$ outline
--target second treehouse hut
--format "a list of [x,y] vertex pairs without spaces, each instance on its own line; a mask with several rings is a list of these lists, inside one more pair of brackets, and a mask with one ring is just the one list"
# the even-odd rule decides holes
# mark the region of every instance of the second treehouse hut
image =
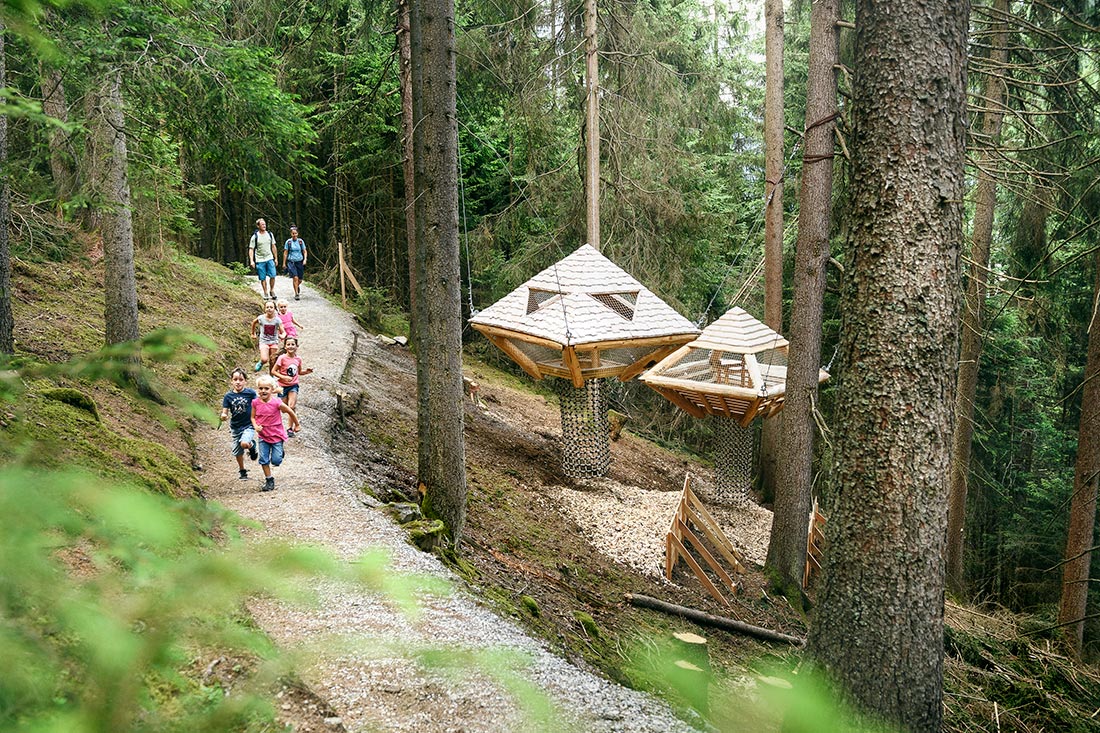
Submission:
[[[716,502],[724,504],[744,504],[748,499],[748,490],[752,480],[752,442],[751,423],[758,417],[768,418],[782,409],[786,393],[788,343],[786,339],[739,307],[733,307],[703,330],[697,338],[666,357],[641,377],[641,381],[690,414],[700,418],[710,415],[716,418],[715,480]],[[819,383],[828,379],[828,372],[819,369]]]
[[470,325],[488,338],[534,379],[552,376],[561,378],[560,393],[563,446],[563,471],[574,478],[605,476],[610,466],[610,436],[607,419],[607,388],[598,381],[614,377],[626,382],[697,336],[697,328],[620,267],[587,244],[536,275],[487,309],[470,318]]

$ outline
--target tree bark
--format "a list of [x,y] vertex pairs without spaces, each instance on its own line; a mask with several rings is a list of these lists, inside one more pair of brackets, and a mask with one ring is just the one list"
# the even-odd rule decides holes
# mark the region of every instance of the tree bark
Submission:
[[1079,657],[1082,648],[1088,591],[1092,541],[1094,533],[1098,493],[1100,489],[1100,306],[1100,252],[1096,258],[1096,275],[1092,316],[1089,326],[1088,352],[1083,385],[1074,485],[1069,512],[1069,520],[1058,622],[1065,625],[1063,633],[1070,650]]
[[838,36],[839,0],[818,0],[812,6],[802,178],[795,261],[784,418],[781,427],[782,461],[777,464],[773,522],[766,563],[785,590],[800,588],[806,559],[808,518],[811,508],[813,441],[815,426],[813,415],[821,356],[823,307],[830,239],[835,116],[837,112],[835,69],[839,59]]
[[[63,204],[72,197],[77,185],[70,135],[67,131],[52,126],[48,132],[47,143],[50,155],[50,170],[54,183],[58,201]],[[69,119],[69,110],[61,72],[56,69],[47,69],[43,65],[40,72],[43,112],[48,116],[66,123]]]
[[418,470],[425,514],[442,520],[455,545],[460,541],[466,510],[463,420],[463,388],[461,366],[461,288],[458,231],[456,75],[453,0],[425,0],[412,4],[410,28],[414,117],[415,204],[417,255],[417,320]]
[[[8,158],[7,114],[0,114],[0,354],[14,354],[14,318],[12,308],[12,286],[10,240],[10,191],[7,172]],[[6,87],[6,76],[5,25],[0,17],[0,88]]]
[[595,0],[585,0],[584,9],[585,28],[586,88],[586,131],[585,140],[586,156],[585,179],[587,243],[600,251],[600,126],[598,93],[599,89],[597,29],[597,9]]
[[828,543],[818,610],[808,642],[811,655],[856,707],[912,731],[937,731],[942,725],[944,548],[959,319],[959,263],[964,185],[968,1],[902,0],[888,4],[857,0],[854,105],[852,228],[845,259],[848,270],[841,303],[843,314],[840,406],[836,420],[836,491],[826,532]]
[[[764,128],[765,156],[765,290],[764,323],[777,332],[783,333],[783,189],[784,125],[784,42],[783,33],[784,11],[783,0],[765,0],[765,51],[766,61]],[[780,427],[784,418],[781,412],[777,417],[763,421],[760,452],[761,483],[765,497],[774,497],[779,448]]]
[[962,595],[966,588],[964,568],[964,527],[974,426],[973,417],[982,344],[982,313],[987,288],[986,277],[989,261],[997,193],[995,180],[991,172],[996,160],[996,151],[1000,138],[1006,89],[1001,74],[1007,60],[1008,29],[1007,24],[1008,0],[996,0],[994,7],[994,32],[991,37],[990,72],[986,79],[982,132],[985,146],[979,159],[968,285],[963,307],[957,392],[955,405],[956,425],[953,442],[949,501],[946,568],[948,589],[955,595]]
[[[413,137],[414,129],[411,56],[410,41],[410,19],[409,0],[398,0],[399,20],[398,38],[402,111],[404,195],[404,213],[408,259],[409,299],[409,315],[416,313],[416,273],[415,182]],[[410,318],[410,344],[416,349],[416,318]]]
[[106,343],[110,345],[137,339],[139,335],[131,206],[127,172],[127,154],[121,86],[121,71],[114,69],[104,72],[96,92],[91,127],[97,195],[101,206],[99,223],[104,252],[105,331]]

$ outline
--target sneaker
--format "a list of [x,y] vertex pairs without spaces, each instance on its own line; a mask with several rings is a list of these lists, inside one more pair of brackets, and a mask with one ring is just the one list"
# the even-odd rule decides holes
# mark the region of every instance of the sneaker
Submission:
[[270,295],[270,299],[273,301],[277,300],[277,296],[275,292],[271,291]]
[[262,361],[257,361],[255,365],[254,366],[254,371],[258,372],[262,369],[264,362]]
[[256,461],[258,456],[258,452],[256,444],[253,442],[249,447],[248,451],[249,457],[252,461]]
[[294,300],[300,300],[300,295],[299,293],[295,293]]
[[296,434],[294,430],[289,429],[288,428],[287,433],[288,438],[294,438]]
[[242,480],[248,480],[248,471],[245,469],[239,469],[239,479]]
[[261,490],[265,492],[275,490],[275,481],[273,476],[265,477],[265,482],[263,487]]

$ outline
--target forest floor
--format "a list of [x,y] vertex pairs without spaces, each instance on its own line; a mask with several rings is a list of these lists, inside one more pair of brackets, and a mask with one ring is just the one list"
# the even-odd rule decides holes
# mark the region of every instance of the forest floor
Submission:
[[[459,561],[448,568],[434,555],[415,549],[384,504],[413,500],[416,441],[415,359],[404,347],[386,344],[358,327],[352,317],[308,287],[291,308],[302,327],[300,355],[315,373],[304,377],[297,410],[305,428],[288,442],[285,464],[275,470],[277,490],[262,494],[260,466],[253,464],[251,481],[239,481],[226,445],[227,431],[201,430],[195,441],[209,498],[262,525],[254,534],[319,545],[348,561],[379,547],[391,556],[394,572],[443,577],[453,590],[443,597],[421,593],[419,614],[412,620],[379,595],[323,583],[320,605],[308,610],[258,599],[249,608],[260,626],[286,649],[323,649],[302,677],[327,705],[283,703],[282,716],[301,730],[332,728],[338,719],[347,730],[521,730],[533,719],[549,729],[668,731],[703,725],[699,716],[670,695],[680,717],[665,702],[622,686],[660,688],[658,642],[691,625],[627,606],[624,593],[643,593],[796,634],[804,633],[802,621],[781,598],[776,603],[764,593],[764,578],[755,570],[741,579],[743,590],[731,609],[718,606],[686,575],[676,585],[662,579],[665,536],[686,472],[707,473],[698,463],[628,434],[613,444],[613,471],[608,479],[575,484],[560,473],[557,407],[546,397],[521,388],[514,378],[479,365],[467,371],[479,384],[483,407],[466,403],[469,514]],[[715,510],[730,537],[750,560],[763,561],[771,513],[754,505],[742,511]],[[773,651],[753,640],[709,632],[714,667],[740,669]],[[462,675],[423,662],[437,647],[465,656]],[[337,419],[336,393],[344,393],[346,425]],[[542,699],[550,702],[554,712],[540,713]],[[525,680],[530,689],[518,692],[515,679]]]

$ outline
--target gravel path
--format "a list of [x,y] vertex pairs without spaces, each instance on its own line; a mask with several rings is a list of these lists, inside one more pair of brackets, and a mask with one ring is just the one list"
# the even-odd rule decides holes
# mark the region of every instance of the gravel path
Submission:
[[[424,595],[420,614],[411,618],[382,596],[330,582],[315,587],[321,601],[316,607],[298,608],[257,598],[249,606],[257,622],[283,649],[325,649],[301,676],[340,716],[327,722],[350,731],[514,731],[535,729],[601,731],[692,731],[662,701],[615,684],[560,658],[516,625],[480,605],[462,582],[432,556],[414,549],[386,514],[363,504],[358,488],[369,478],[353,465],[338,464],[328,443],[341,373],[353,347],[354,319],[305,285],[302,298],[289,307],[302,326],[300,356],[316,372],[303,378],[297,411],[303,424],[302,434],[288,441],[286,462],[275,470],[277,491],[261,494],[262,471],[252,466],[253,481],[238,481],[225,431],[204,430],[196,437],[210,497],[262,526],[250,538],[280,538],[323,546],[340,558],[351,562],[368,550],[382,548],[391,555],[394,569],[444,578],[454,589],[448,596]],[[425,661],[419,650],[441,648],[459,652],[446,657],[470,659],[456,670]],[[525,687],[539,691],[554,703],[554,712],[534,717],[527,707],[541,698],[515,692]],[[360,350],[370,338],[360,331]]]

